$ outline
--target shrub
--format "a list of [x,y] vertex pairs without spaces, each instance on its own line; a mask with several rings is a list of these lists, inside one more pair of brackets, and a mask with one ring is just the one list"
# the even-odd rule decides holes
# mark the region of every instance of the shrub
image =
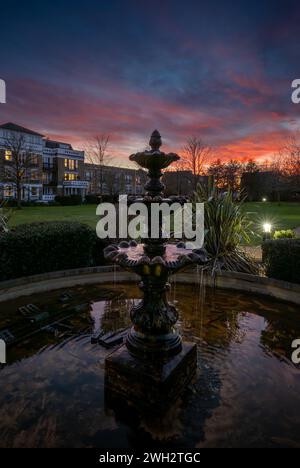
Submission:
[[11,211],[7,209],[7,205],[5,201],[1,201],[3,202],[0,202],[0,233],[3,232],[8,232],[9,230],[8,222],[12,214],[12,212]]
[[[15,198],[11,198],[6,200],[6,206],[9,207],[17,207],[18,205],[18,203],[16,199]],[[29,207],[34,206],[34,202],[33,201],[23,200],[21,202],[21,206],[24,207]]]
[[103,243],[98,239],[94,230],[87,225],[74,222],[41,222],[41,223],[22,224],[6,233],[0,234],[0,281],[19,277],[60,270],[92,266],[101,262],[101,255],[103,248]]
[[208,185],[204,185],[198,184],[196,192],[194,194],[194,202],[202,202],[205,204],[204,213],[205,234],[204,245],[210,260],[207,266],[214,272],[220,270],[225,270],[241,272],[253,274],[257,274],[259,269],[257,263],[244,252],[239,245],[243,242],[248,242],[252,233],[251,228],[252,224],[247,215],[242,209],[245,200],[235,201],[232,191],[221,193],[212,180]]
[[296,283],[300,283],[300,239],[278,239],[274,240],[267,240],[262,244],[263,260],[266,270],[266,275],[269,277]]
[[68,196],[57,196],[55,197],[55,201],[59,203],[60,205],[65,206],[75,205],[79,205],[82,203],[82,199],[80,195],[72,195]]
[[274,239],[291,238],[296,238],[296,235],[294,231],[290,229],[286,230],[281,230],[275,231],[273,237]]
[[85,197],[85,202],[88,204],[99,204],[101,201],[101,197],[97,195],[93,194],[87,194]]

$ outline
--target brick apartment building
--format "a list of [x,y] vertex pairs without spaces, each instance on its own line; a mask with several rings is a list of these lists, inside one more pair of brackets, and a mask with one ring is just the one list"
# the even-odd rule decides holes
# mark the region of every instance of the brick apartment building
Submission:
[[56,195],[63,195],[67,196],[72,195],[80,195],[83,199],[89,188],[89,183],[85,180],[84,159],[84,151],[74,150],[70,144],[47,139],[44,140],[43,155],[43,173],[42,177],[43,193],[43,200],[46,201],[53,200]]
[[56,195],[80,195],[83,199],[87,193],[116,195],[121,194],[142,194],[146,178],[145,171],[111,166],[100,167],[86,162],[84,151],[79,151],[72,148],[71,144],[48,139],[39,133],[12,123],[0,124],[0,200],[16,198],[16,189],[15,184],[8,176],[10,169],[14,163],[9,143],[14,138],[22,135],[24,152],[30,153],[30,167],[26,168],[26,174],[22,181],[22,188],[21,199],[27,201],[42,201],[46,202],[53,201]]
[[16,198],[16,189],[15,184],[9,176],[10,171],[14,163],[11,147],[11,142],[22,135],[22,151],[30,154],[30,166],[26,169],[26,173],[22,180],[22,191],[21,196],[23,200],[38,201],[36,200],[50,201],[54,200],[56,195],[66,195],[77,194],[83,197],[88,189],[89,185],[84,179],[84,151],[74,150],[70,144],[46,139],[43,135],[31,130],[12,123],[7,123],[0,126],[0,199]]
[[13,163],[13,157],[9,143],[15,135],[21,135],[24,137],[23,150],[31,154],[30,162],[30,167],[28,167],[22,185],[22,193],[21,195],[23,200],[31,199],[36,200],[41,198],[43,193],[42,178],[43,154],[43,136],[38,133],[10,123],[0,125],[0,199],[16,198],[16,189],[13,183],[9,179],[9,174],[12,169]]
[[142,194],[144,190],[144,186],[146,182],[146,174],[143,170],[111,166],[104,166],[100,167],[89,163],[85,163],[85,178],[89,183],[89,193],[100,194],[114,196],[121,194],[134,195]]

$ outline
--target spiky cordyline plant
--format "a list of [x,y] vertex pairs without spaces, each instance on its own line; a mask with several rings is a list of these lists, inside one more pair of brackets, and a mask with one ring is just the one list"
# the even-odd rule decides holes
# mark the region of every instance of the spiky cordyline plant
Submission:
[[233,194],[230,190],[222,194],[210,179],[208,185],[198,184],[194,197],[194,202],[204,202],[205,236],[204,246],[209,256],[210,260],[207,267],[214,273],[221,270],[225,270],[255,274],[259,273],[259,267],[256,261],[247,255],[240,246],[241,242],[248,243],[252,234],[251,227],[251,222],[248,217],[247,213],[243,212],[242,207],[244,202],[244,198],[238,201],[234,200]]
[[7,232],[9,231],[8,222],[11,215],[11,213],[10,211],[6,209],[5,202],[3,201],[4,202],[0,202],[0,233],[3,232]]

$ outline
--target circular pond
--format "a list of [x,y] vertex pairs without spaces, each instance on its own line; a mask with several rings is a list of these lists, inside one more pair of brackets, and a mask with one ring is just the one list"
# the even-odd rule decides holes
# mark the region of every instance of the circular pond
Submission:
[[[215,290],[201,286],[174,284],[169,299],[175,303],[180,312],[178,326],[184,338],[198,345],[198,372],[182,398],[162,418],[130,412],[128,418],[125,412],[109,406],[105,397],[104,362],[107,355],[115,349],[130,323],[128,310],[140,296],[139,289],[130,284],[77,287],[19,299],[1,304],[0,327],[12,339],[7,351],[7,364],[0,368],[0,447],[139,447],[300,447],[300,368],[291,361],[291,342],[300,336],[300,319],[298,307],[271,299],[231,291]],[[90,342],[93,333],[100,336],[102,344]],[[31,310],[18,308],[32,303],[35,307]]]

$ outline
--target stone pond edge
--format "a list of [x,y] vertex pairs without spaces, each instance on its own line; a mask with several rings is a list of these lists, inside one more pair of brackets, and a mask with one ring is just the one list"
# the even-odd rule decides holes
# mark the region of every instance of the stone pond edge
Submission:
[[[20,297],[62,288],[67,288],[78,285],[97,284],[101,284],[114,282],[118,283],[129,282],[135,282],[139,279],[135,274],[110,266],[95,267],[83,268],[45,273],[37,275],[0,282],[0,303],[8,300],[12,300]],[[224,289],[242,291],[264,295],[295,304],[300,305],[300,285],[265,277],[233,272],[223,272],[218,274],[215,280],[215,286]],[[193,284],[198,282],[198,278],[195,269],[191,268],[176,275],[176,282]],[[203,278],[205,284],[212,286],[214,282],[210,276],[205,274]]]

